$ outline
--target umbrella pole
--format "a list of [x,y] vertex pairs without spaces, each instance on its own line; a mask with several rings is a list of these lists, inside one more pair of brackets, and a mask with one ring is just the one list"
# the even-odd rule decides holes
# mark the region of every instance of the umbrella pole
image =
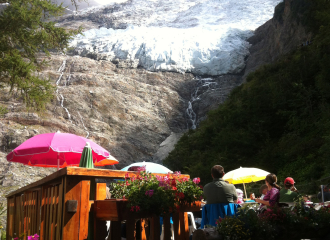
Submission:
[[245,185],[243,181],[243,185],[246,198],[247,200],[247,197]]
[[59,153],[58,151],[57,158],[57,171],[59,171]]

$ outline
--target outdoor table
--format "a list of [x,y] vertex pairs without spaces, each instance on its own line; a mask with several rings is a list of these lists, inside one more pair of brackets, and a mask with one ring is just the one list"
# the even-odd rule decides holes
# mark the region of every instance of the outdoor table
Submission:
[[[91,169],[75,167],[66,167],[40,180],[12,192],[6,196],[7,200],[7,222],[6,235],[8,239],[16,238],[24,234],[23,240],[27,240],[27,236],[36,234],[40,235],[40,240],[82,240],[87,239],[89,233],[92,229],[89,228],[89,218],[94,216],[90,213],[94,208],[94,201],[103,200],[106,198],[106,183],[96,183],[95,179],[113,179],[124,178],[127,173],[129,177],[138,176],[140,172],[125,171],[102,169]],[[186,214],[182,212],[178,215],[181,225],[176,230],[175,234],[179,234],[177,239],[188,239],[189,232]],[[150,231],[158,231],[152,225]],[[189,178],[189,175],[181,175],[182,178]],[[156,174],[160,176],[165,176],[168,174]],[[98,223],[94,218],[92,222]],[[99,233],[94,230],[94,234]],[[98,225],[93,227],[97,229]],[[98,240],[100,238],[93,238]]]

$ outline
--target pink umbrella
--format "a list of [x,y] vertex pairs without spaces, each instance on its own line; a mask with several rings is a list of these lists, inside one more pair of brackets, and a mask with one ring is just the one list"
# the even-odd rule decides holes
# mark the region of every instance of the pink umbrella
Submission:
[[79,166],[81,155],[86,142],[89,142],[92,150],[93,162],[95,166],[101,166],[117,164],[118,162],[108,151],[92,141],[83,137],[72,134],[56,132],[58,133],[49,133],[37,135],[24,142],[7,155],[7,160],[13,162],[17,162],[32,166],[47,167],[52,167],[63,168],[67,166]]

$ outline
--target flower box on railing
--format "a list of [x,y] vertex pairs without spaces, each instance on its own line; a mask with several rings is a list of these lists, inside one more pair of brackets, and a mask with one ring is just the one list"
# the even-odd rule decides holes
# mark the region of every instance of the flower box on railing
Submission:
[[121,221],[122,221],[128,218],[136,218],[134,219],[143,218],[147,218],[152,216],[154,214],[142,211],[138,212],[132,212],[128,207],[129,202],[125,199],[107,199],[105,200],[98,200],[94,201],[94,205],[95,213],[96,218],[100,220]]

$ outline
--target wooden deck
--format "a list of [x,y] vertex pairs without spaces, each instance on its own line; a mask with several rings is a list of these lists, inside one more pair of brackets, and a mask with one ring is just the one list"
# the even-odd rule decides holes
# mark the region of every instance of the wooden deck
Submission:
[[[26,240],[28,236],[36,234],[40,235],[40,240],[64,240],[105,239],[105,220],[112,220],[111,229],[111,240],[120,239],[120,220],[127,220],[127,240],[134,240],[136,236],[135,225],[136,220],[140,219],[141,235],[141,239],[146,240],[158,240],[160,236],[159,218],[151,214],[145,216],[125,217],[125,219],[114,219],[107,217],[98,217],[100,206],[110,200],[105,200],[106,196],[106,183],[95,183],[95,179],[112,179],[125,178],[126,173],[130,177],[139,175],[139,172],[131,172],[114,170],[96,169],[91,169],[72,167],[66,167],[42,179],[15,191],[7,195],[7,238],[9,239],[25,235],[22,239]],[[175,234],[175,240],[188,240],[189,234],[187,216],[184,209],[182,211],[173,215]],[[165,240],[170,240],[170,229],[169,216],[164,216]],[[185,210],[188,211],[198,211],[199,207]],[[191,176],[188,175],[181,175],[182,178]],[[94,190],[91,197],[91,185]],[[146,230],[147,222],[149,227]],[[156,174],[159,175],[168,175],[166,174]]]

